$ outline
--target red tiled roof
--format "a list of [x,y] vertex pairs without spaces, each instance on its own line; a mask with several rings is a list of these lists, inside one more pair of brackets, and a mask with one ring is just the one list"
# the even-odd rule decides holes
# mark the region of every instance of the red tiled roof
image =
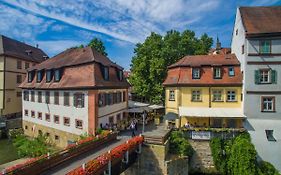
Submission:
[[281,6],[272,6],[268,7],[241,7],[239,8],[242,20],[244,26],[246,31],[246,35],[250,36],[253,35],[253,36],[259,34],[266,34],[281,33]]
[[[242,86],[242,80],[243,76],[240,70],[240,64],[235,55],[233,54],[229,54],[227,55],[205,55],[191,56],[187,56],[183,58],[173,65],[169,66],[168,74],[163,84],[165,86],[206,86],[213,85],[222,86],[235,85]],[[215,67],[218,66],[222,68],[222,79],[213,79],[213,67]],[[201,76],[200,79],[192,79],[192,67],[196,67],[200,68],[200,72]],[[229,66],[234,66],[235,76],[228,76],[228,70]]]
[[[45,61],[46,58],[43,57],[47,57],[47,54],[39,48],[34,47],[16,40],[12,39],[2,35],[0,35],[0,47],[3,47],[3,50],[1,48],[0,50],[1,51],[2,50],[2,54],[0,51],[0,53],[1,54],[14,57],[20,58],[28,61],[40,63],[39,62]],[[27,51],[31,51],[31,54],[29,55],[28,56]]]
[[[61,80],[57,82],[52,81],[48,83],[46,81],[46,76],[44,76],[43,80],[39,83],[36,82],[36,75],[32,82],[28,83],[27,76],[24,82],[19,87],[24,88],[31,89],[29,88],[42,89],[77,89],[75,88],[83,89],[88,88],[92,89],[109,88],[127,88],[130,86],[124,77],[122,81],[118,79],[116,70],[124,69],[107,58],[108,57],[103,56],[93,49],[89,47],[84,48],[77,48],[69,49],[52,58],[51,58],[36,66],[32,67],[29,71],[34,70],[54,69],[59,68],[63,68],[63,74]],[[104,80],[101,70],[101,64],[105,66],[109,66],[109,80]]]
[[214,52],[217,52],[215,54],[230,54],[231,52],[231,48],[222,48],[219,50],[215,49],[217,48],[212,48],[211,50],[210,48],[209,54],[214,54]]

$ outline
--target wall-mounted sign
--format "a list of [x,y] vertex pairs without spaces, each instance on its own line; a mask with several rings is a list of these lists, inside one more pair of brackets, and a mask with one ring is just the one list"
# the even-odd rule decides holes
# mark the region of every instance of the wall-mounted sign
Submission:
[[192,131],[192,139],[199,140],[210,140],[211,138],[211,132],[209,131]]

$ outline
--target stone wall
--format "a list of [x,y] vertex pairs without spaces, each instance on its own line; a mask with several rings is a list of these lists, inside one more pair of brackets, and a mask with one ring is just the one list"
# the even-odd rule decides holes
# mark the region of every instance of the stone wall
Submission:
[[124,175],[187,175],[188,173],[188,160],[186,157],[182,158],[171,158],[168,153],[169,144],[168,140],[164,145],[144,144],[142,147],[142,152],[134,164],[121,174]]
[[194,153],[191,159],[190,166],[191,170],[197,172],[214,172],[216,171],[214,166],[213,157],[212,159],[211,149],[209,143],[209,141],[201,141],[189,140],[189,141],[192,146],[194,150]]

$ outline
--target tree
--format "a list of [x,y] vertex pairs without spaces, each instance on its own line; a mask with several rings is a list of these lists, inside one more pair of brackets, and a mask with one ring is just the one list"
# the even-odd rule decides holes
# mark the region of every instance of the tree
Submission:
[[164,100],[164,89],[162,84],[166,77],[167,73],[167,67],[172,64],[176,62],[184,56],[186,55],[203,54],[207,54],[212,44],[213,40],[206,34],[204,34],[198,39],[193,31],[186,30],[181,33],[175,30],[171,30],[166,33],[165,37],[153,32],[146,39],[143,43],[137,43],[134,51],[134,55],[132,59],[131,69],[132,73],[129,79],[134,88],[134,92],[145,99],[149,102],[158,103],[162,103]]
[[103,55],[106,56],[108,55],[106,51],[105,47],[103,43],[100,39],[96,38],[93,38],[89,43],[87,46],[89,46],[95,49]]

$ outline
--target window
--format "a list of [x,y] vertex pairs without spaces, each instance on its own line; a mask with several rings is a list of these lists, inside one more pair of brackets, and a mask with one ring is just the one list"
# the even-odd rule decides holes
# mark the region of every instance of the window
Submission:
[[34,71],[30,71],[29,73],[28,71],[28,82],[32,82],[34,78]]
[[38,91],[38,103],[42,103],[42,92],[40,91]]
[[23,83],[22,82],[22,75],[17,75],[17,84]]
[[35,118],[35,111],[31,111],[31,117]]
[[52,70],[47,70],[46,73],[46,82],[51,82],[51,81],[53,77],[53,75]]
[[227,101],[236,101],[236,91],[232,90],[228,91],[227,92]]
[[223,101],[222,96],[222,90],[213,90],[213,101],[216,101],[214,102],[219,101]]
[[43,71],[38,71],[37,74],[37,83],[41,82],[43,78]]
[[50,93],[51,92],[47,91],[45,93],[45,102],[46,104],[50,104]]
[[25,124],[25,130],[29,129],[28,128],[27,124],[26,126]]
[[123,102],[127,101],[126,100],[126,93],[128,92],[124,91],[123,92]]
[[84,106],[84,94],[82,93],[75,93],[74,96],[74,106],[78,108],[83,108]]
[[59,92],[54,92],[54,104],[59,105]]
[[175,101],[175,91],[174,90],[170,90],[169,93],[169,101]]
[[241,48],[241,52],[243,55],[245,51],[243,50],[245,49],[243,44]]
[[276,141],[276,140],[273,135],[273,130],[265,130],[266,136],[268,141]]
[[123,79],[123,71],[121,70],[117,70],[117,76],[120,81],[124,80]]
[[201,91],[199,90],[193,90],[192,93],[192,101],[202,101],[201,96]]
[[110,116],[109,119],[109,124],[113,124],[114,123],[114,119],[113,116]]
[[262,102],[261,111],[266,112],[274,112],[275,110],[275,97],[262,97]]
[[117,103],[123,102],[122,101],[122,94],[123,93],[119,92],[117,94]]
[[81,129],[83,129],[83,121],[81,120],[77,120],[77,118],[75,124],[76,122],[76,128]]
[[54,81],[58,82],[59,80],[60,82],[61,76],[61,72],[63,72],[59,69],[58,69],[54,71],[54,78],[55,76]]
[[68,117],[64,117],[64,125],[66,126],[70,126],[70,118]]
[[42,112],[38,112],[38,119],[42,120]]
[[192,79],[200,79],[200,69],[198,68],[192,68]]
[[16,92],[16,96],[19,97],[23,96],[22,95],[22,92]]
[[24,110],[24,115],[27,116],[28,116],[28,110]]
[[105,94],[104,93],[100,93],[98,96],[98,103],[99,107],[105,106]]
[[49,122],[50,122],[50,114],[46,113],[45,116],[45,120]]
[[58,115],[54,115],[54,123],[59,124],[59,116]]
[[230,67],[229,66],[228,71],[229,76],[234,76],[235,74],[235,72],[234,67]]
[[34,102],[35,100],[35,92],[33,91],[31,91],[31,101]]
[[30,66],[28,62],[25,62],[25,69],[28,69]]
[[103,76],[105,80],[109,80],[109,67],[103,66],[102,65]]
[[17,62],[17,69],[22,69],[22,63],[19,59]]
[[29,101],[29,91],[24,91],[24,101]]
[[266,69],[259,69],[261,70],[256,70],[255,73],[255,84],[266,84],[270,83],[275,84],[277,83],[277,74],[276,70]]
[[59,141],[59,136],[57,135],[55,135],[55,140],[58,141]]
[[215,67],[214,70],[214,78],[216,79],[220,79],[221,77],[221,68],[217,67]]
[[238,35],[238,29],[236,29],[235,34]]
[[69,100],[69,92],[64,92],[64,104],[65,106],[69,106],[70,105]]
[[121,119],[121,114],[117,114],[117,121],[118,123]]
[[260,42],[259,49],[259,53],[262,54],[270,54],[271,52],[271,41],[269,40],[261,40]]

